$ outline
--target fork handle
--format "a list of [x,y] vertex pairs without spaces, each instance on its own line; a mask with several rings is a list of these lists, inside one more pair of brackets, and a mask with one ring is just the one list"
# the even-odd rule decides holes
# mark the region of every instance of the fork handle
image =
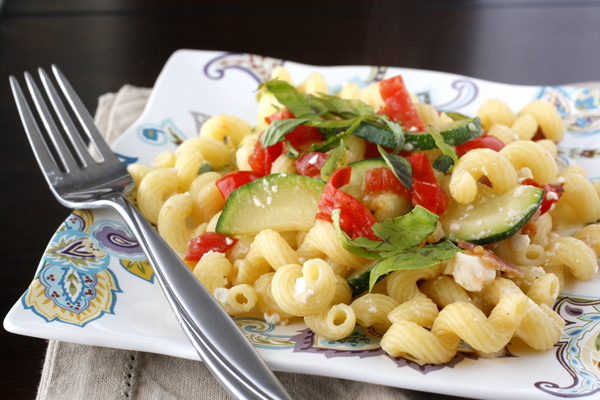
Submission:
[[123,218],[138,239],[148,259],[165,294],[183,329],[202,360],[214,376],[234,399],[292,399],[266,364],[230,317],[216,301],[178,256],[161,237],[156,230],[124,196],[118,196],[107,201]]

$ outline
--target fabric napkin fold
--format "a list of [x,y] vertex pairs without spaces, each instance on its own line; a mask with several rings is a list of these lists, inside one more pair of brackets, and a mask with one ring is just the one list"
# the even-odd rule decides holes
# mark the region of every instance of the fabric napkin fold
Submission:
[[[38,390],[37,400],[92,399],[104,400],[115,399],[155,399],[159,400],[180,399],[200,399],[217,400],[230,398],[226,392],[217,382],[202,362],[149,353],[93,346],[50,340],[48,346]],[[295,400],[313,400],[317,399],[336,400],[451,400],[455,397],[408,390],[341,379],[291,373],[276,372],[277,377]],[[95,116],[95,122],[110,145],[141,115],[152,89],[125,85],[116,93],[108,93],[100,97]]]

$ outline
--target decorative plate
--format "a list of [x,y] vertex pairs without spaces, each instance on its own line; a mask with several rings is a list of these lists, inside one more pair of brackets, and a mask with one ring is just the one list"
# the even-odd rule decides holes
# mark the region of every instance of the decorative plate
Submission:
[[[401,73],[410,90],[441,109],[473,115],[482,101],[491,97],[503,99],[515,112],[535,98],[549,99],[558,107],[568,126],[568,131],[560,147],[560,162],[565,165],[576,162],[585,166],[592,180],[600,180],[600,90],[571,87],[516,86],[489,82],[451,74],[409,69],[360,66],[317,67],[248,54],[181,50],[171,56],[159,77],[144,113],[115,144],[114,149],[124,163],[149,164],[161,151],[173,149],[184,139],[196,136],[200,126],[210,116],[222,113],[240,116],[254,124],[257,109],[255,94],[258,84],[267,79],[275,66],[285,65],[296,82],[302,82],[309,73],[321,72],[334,90],[350,80],[365,85]],[[271,367],[276,370],[336,377],[424,391],[476,398],[537,399],[598,396],[600,387],[600,280],[598,276],[590,281],[568,283],[555,308],[567,321],[562,339],[552,350],[540,354],[511,344],[505,357],[485,360],[461,351],[450,364],[444,366],[422,365],[400,358],[391,358],[381,350],[377,333],[359,328],[349,337],[340,341],[325,340],[314,335],[301,322],[285,326],[275,326],[259,318],[236,318],[237,324]],[[130,231],[115,213],[109,210],[92,211],[76,211],[61,225],[47,247],[31,285],[7,315],[4,324],[7,331],[35,337],[165,354],[182,358],[199,359],[180,328],[165,299],[150,267]]]

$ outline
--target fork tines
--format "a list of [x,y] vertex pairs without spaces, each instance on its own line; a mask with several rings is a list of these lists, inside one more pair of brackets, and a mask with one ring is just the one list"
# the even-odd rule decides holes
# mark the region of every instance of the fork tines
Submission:
[[[88,168],[95,165],[97,161],[88,149],[87,141],[92,143],[99,162],[105,161],[107,157],[116,157],[112,152],[94,125],[93,119],[72,87],[57,67],[53,65],[52,70],[60,88],[79,122],[81,130],[77,128],[49,75],[42,68],[38,70],[42,84],[52,106],[52,111],[47,106],[43,95],[31,74],[25,71],[25,79],[40,120],[45,128],[46,134],[40,129],[35,117],[17,80],[14,76],[10,76],[10,81],[20,115],[31,144],[34,148],[39,163],[46,172],[51,171],[57,174],[62,173],[69,173],[81,168]],[[62,130],[55,124],[52,112],[58,117]],[[79,133],[82,129],[85,133],[85,138]]]

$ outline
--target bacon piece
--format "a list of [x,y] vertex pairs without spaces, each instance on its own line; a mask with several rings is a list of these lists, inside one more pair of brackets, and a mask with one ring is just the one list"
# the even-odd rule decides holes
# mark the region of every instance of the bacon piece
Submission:
[[507,273],[508,277],[520,277],[524,276],[523,272],[515,265],[497,256],[491,251],[473,243],[460,240],[457,243],[459,247],[467,252],[468,254],[480,257],[485,265],[489,268]]

